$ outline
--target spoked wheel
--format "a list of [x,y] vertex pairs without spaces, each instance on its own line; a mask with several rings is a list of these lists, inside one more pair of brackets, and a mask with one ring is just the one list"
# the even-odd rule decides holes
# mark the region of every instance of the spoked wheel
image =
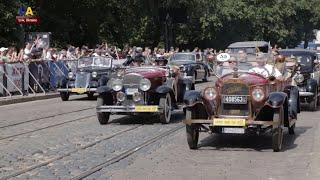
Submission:
[[159,118],[161,123],[166,124],[170,123],[171,117],[172,105],[171,98],[169,93],[167,93],[165,97],[160,98],[159,102],[159,106],[162,110],[161,114],[160,112]]
[[316,90],[314,96],[313,100],[311,101],[309,105],[309,109],[312,111],[316,111],[317,110],[318,102],[318,90]]
[[281,150],[283,141],[283,128],[282,128],[284,120],[284,108],[282,105],[274,115],[273,120],[274,124],[275,123],[279,122],[278,123],[277,125],[273,125],[272,140],[273,151],[275,152],[279,152]]
[[[110,117],[110,113],[108,112],[97,112],[97,116],[98,120],[101,125],[104,125],[108,123]],[[97,99],[97,107],[105,105],[104,98],[100,96]]]
[[93,99],[94,95],[94,93],[93,92],[89,92],[87,95],[88,99]]
[[60,96],[63,102],[64,101],[68,101],[70,95],[69,92],[60,92]]
[[[199,129],[198,125],[194,124],[190,125],[186,125],[186,132],[188,145],[190,149],[197,149],[198,147],[199,133]],[[195,118],[195,113],[191,110],[186,110],[186,119],[189,120]]]

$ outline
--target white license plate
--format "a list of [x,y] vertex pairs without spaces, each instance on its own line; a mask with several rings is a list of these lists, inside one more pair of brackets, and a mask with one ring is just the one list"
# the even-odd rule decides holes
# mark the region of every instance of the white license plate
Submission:
[[222,133],[237,134],[244,134],[245,132],[244,128],[222,128]]
[[227,96],[223,96],[223,103],[230,104],[246,104],[247,102],[247,97],[245,96],[239,96],[229,95],[225,95]]
[[138,92],[138,89],[136,88],[127,88],[126,91],[127,96],[128,95],[132,95],[137,92]]

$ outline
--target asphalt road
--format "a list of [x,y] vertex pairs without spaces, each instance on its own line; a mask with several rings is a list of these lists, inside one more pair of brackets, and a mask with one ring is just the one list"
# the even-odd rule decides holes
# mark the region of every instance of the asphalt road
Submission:
[[[62,179],[79,178],[86,171],[86,179],[223,179],[266,179],[270,180],[285,179],[320,179],[320,133],[319,129],[320,111],[316,112],[303,111],[299,116],[295,136],[290,136],[285,131],[284,151],[276,153],[272,151],[270,135],[256,136],[234,135],[230,136],[222,135],[213,135],[202,133],[200,137],[200,148],[196,150],[189,150],[186,140],[185,129],[180,121],[184,118],[182,111],[175,112],[173,123],[164,126],[152,117],[145,118],[122,116],[113,116],[110,124],[103,126],[99,125],[95,115],[96,100],[88,100],[83,96],[72,96],[71,101],[63,102],[58,98],[8,105],[0,107],[0,179],[10,178],[15,179]],[[213,82],[196,84],[198,89],[202,89]]]

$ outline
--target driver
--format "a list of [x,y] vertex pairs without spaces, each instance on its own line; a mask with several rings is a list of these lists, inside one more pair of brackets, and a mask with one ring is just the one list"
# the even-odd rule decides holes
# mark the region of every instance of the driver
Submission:
[[140,55],[136,55],[133,59],[131,65],[134,66],[139,66],[143,65],[143,64],[145,60],[144,56]]
[[166,66],[168,62],[168,61],[165,57],[161,56],[162,57],[157,57],[155,60],[155,65],[158,66]]
[[266,64],[267,59],[265,58],[263,53],[258,53],[256,59],[257,60],[256,63],[253,68],[252,68],[248,71],[251,72],[256,73],[262,75],[267,78],[271,76],[277,77],[275,78],[277,79],[281,79],[282,75],[279,70],[275,67],[269,64]]

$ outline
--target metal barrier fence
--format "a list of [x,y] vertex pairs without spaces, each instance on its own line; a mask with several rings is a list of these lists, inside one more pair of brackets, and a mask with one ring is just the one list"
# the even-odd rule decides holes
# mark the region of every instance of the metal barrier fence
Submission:
[[53,91],[60,86],[62,82],[67,76],[69,71],[75,72],[77,67],[77,60],[55,60],[57,61],[49,60],[37,60],[27,63],[23,63],[19,62],[15,63],[8,63],[0,64],[0,96],[4,96],[21,95],[29,95],[31,92],[34,96],[37,93],[41,93],[45,94],[50,91]]

